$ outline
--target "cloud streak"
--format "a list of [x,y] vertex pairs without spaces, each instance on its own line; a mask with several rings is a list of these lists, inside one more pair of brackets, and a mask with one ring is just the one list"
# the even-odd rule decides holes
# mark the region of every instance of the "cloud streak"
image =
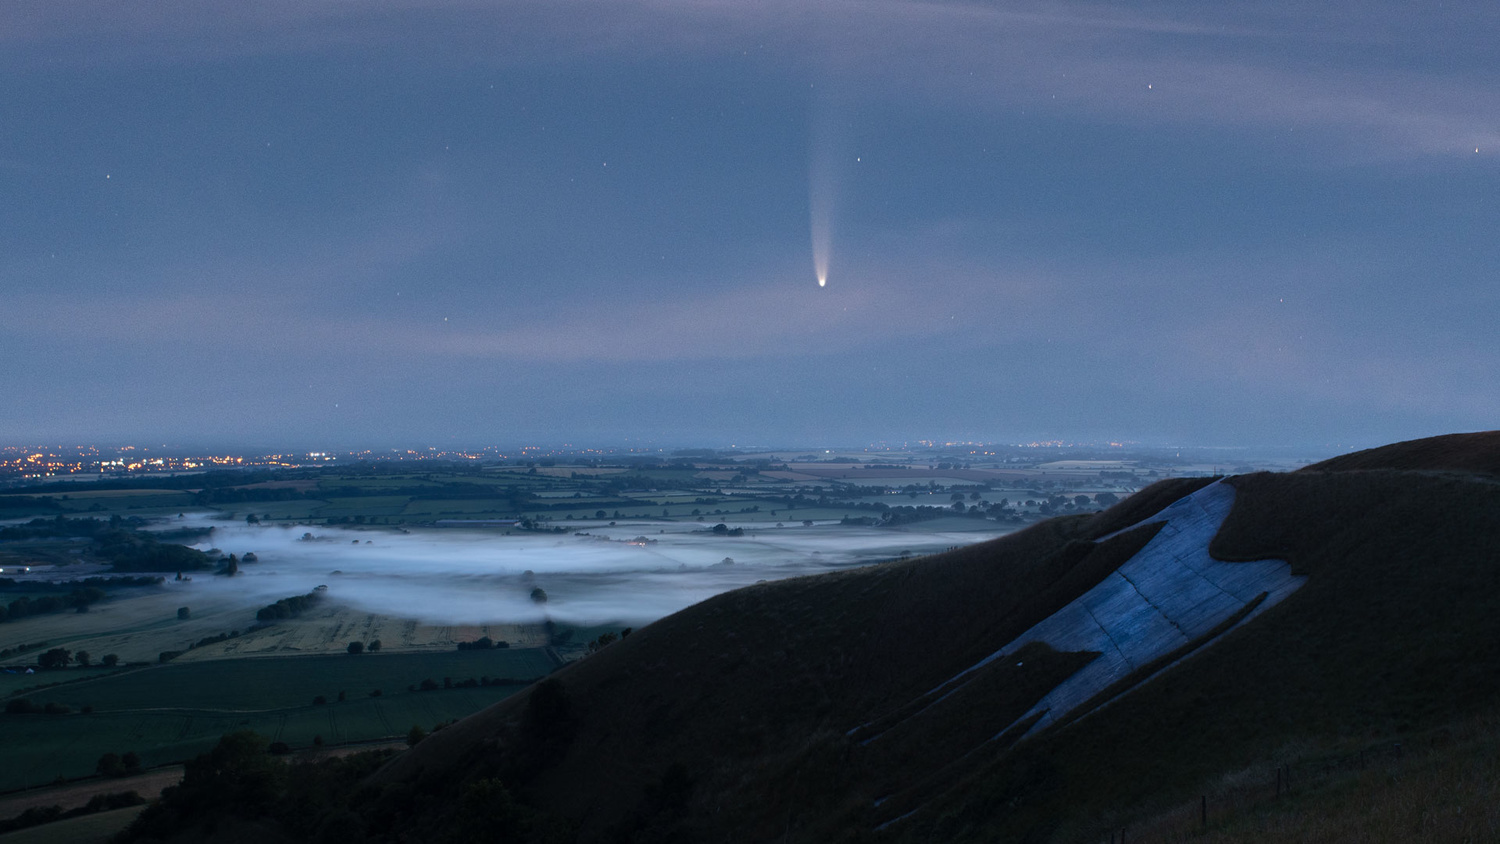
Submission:
[[[1213,125],[1266,132],[1262,142],[1346,160],[1460,155],[1500,144],[1500,86],[1474,27],[1496,24],[1494,12],[1461,5],[1443,17],[1468,23],[1444,27],[1412,21],[1407,6],[1362,4],[1356,12],[1281,6],[1213,7],[1163,5],[1143,11],[1089,3],[1037,3],[1006,6],[900,0],[742,3],[717,0],[641,0],[637,2],[507,2],[389,0],[369,3],[265,3],[207,14],[193,4],[167,3],[138,6],[10,5],[0,41],[83,62],[183,60],[218,61],[250,55],[446,45],[439,60],[499,66],[655,56],[682,59],[738,52],[751,41],[769,61],[810,77],[827,69],[846,77],[850,91],[907,91],[958,110],[1038,109],[1143,125]],[[1415,52],[1442,51],[1453,58],[1447,67],[1369,59],[1370,49],[1402,40]]]

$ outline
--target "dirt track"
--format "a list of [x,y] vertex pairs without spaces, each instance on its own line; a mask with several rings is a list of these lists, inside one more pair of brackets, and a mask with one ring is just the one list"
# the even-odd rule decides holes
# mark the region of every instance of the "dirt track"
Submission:
[[184,774],[181,764],[151,770],[138,775],[111,779],[95,779],[58,786],[49,786],[0,796],[0,818],[13,818],[30,808],[57,805],[66,810],[85,805],[95,795],[134,791],[148,799],[155,799],[164,788],[178,783]]

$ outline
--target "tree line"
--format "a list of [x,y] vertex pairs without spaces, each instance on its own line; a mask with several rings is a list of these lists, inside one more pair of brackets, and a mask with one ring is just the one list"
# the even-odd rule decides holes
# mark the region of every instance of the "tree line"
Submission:
[[315,606],[322,599],[322,592],[315,590],[305,595],[295,596],[281,599],[257,611],[256,617],[258,621],[267,622],[296,617]]
[[25,524],[0,528],[0,540],[55,539],[90,539],[93,553],[108,560],[115,570],[128,572],[197,570],[211,567],[212,562],[206,554],[183,545],[164,542],[144,529],[146,521],[137,517],[123,518],[117,515],[107,520],[92,518],[69,518],[59,515],[51,519],[37,518]]

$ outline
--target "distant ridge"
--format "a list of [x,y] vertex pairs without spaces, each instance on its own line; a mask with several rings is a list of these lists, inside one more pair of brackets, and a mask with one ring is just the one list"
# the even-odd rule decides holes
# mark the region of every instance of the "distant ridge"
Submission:
[[1303,472],[1330,472],[1376,470],[1429,471],[1452,471],[1500,476],[1500,431],[1444,435],[1401,442],[1336,457],[1305,467]]

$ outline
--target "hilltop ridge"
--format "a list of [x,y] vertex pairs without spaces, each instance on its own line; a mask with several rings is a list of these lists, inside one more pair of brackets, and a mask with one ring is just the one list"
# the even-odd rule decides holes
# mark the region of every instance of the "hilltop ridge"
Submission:
[[1386,469],[1406,471],[1451,471],[1500,476],[1500,431],[1452,434],[1400,442],[1336,457],[1307,466],[1299,472],[1330,472]]

